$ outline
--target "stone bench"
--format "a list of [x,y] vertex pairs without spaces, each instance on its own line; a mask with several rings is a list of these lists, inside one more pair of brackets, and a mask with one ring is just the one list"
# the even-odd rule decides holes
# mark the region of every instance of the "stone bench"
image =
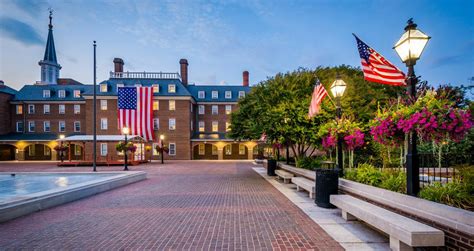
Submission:
[[390,248],[393,250],[413,250],[413,247],[427,247],[444,246],[444,232],[401,215],[395,213],[349,195],[330,195],[330,203],[336,206],[342,210],[342,216],[346,221],[359,219],[383,232],[387,233],[390,238]]
[[309,196],[310,198],[314,198],[315,188],[315,181],[311,180],[301,177],[293,177],[292,179],[291,177],[292,184],[293,182],[296,186],[297,191],[300,191],[301,189],[301,188],[309,192]]
[[293,176],[294,178],[294,174],[288,172],[280,169],[279,169],[275,171],[275,174],[281,178],[282,180],[283,178],[284,183],[289,183],[289,181],[290,181]]

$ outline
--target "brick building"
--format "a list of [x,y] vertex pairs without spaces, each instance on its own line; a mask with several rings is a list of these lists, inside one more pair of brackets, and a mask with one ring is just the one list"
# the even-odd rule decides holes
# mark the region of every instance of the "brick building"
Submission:
[[[238,100],[249,92],[249,73],[244,70],[242,84],[237,86],[221,85],[217,86],[188,84],[188,62],[185,58],[179,61],[179,73],[147,72],[129,72],[124,70],[125,61],[116,57],[113,62],[113,69],[110,73],[110,78],[97,84],[96,89],[97,122],[95,126],[98,136],[96,153],[98,161],[112,161],[122,159],[122,155],[115,150],[115,145],[123,138],[118,127],[117,106],[117,88],[125,86],[153,86],[153,95],[154,141],[146,142],[138,137],[131,136],[138,149],[132,158],[136,160],[146,160],[162,158],[155,149],[160,135],[164,135],[164,142],[170,152],[163,157],[167,159],[254,159],[256,141],[237,142],[227,137],[226,133],[230,125],[230,113],[237,109]],[[2,82],[0,86],[0,114],[6,123],[0,123],[0,160],[56,160],[60,158],[53,148],[59,144],[68,144],[70,147],[63,157],[67,160],[91,160],[93,153],[92,137],[93,131],[93,85],[80,83],[72,79],[59,77],[61,67],[57,60],[50,17],[48,36],[44,58],[39,63],[41,70],[41,80],[31,85],[26,85],[18,91],[9,88]],[[63,135],[64,139],[58,140]]]

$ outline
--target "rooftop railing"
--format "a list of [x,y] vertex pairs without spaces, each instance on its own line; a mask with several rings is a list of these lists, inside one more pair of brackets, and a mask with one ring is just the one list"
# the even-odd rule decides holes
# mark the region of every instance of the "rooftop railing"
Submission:
[[125,79],[125,78],[130,79],[181,79],[180,74],[178,73],[157,72],[130,72],[126,71],[128,72],[110,72],[110,78],[114,78]]

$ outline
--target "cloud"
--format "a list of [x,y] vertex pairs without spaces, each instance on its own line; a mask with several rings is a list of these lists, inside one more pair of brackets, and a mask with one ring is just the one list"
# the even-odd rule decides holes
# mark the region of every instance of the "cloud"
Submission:
[[48,5],[49,4],[45,1],[41,0],[16,0],[12,2],[16,7],[27,13],[31,16],[34,17],[38,17],[38,13],[39,13],[47,9]]
[[0,23],[3,23],[0,27],[0,32],[4,34],[5,36],[27,45],[43,45],[44,42],[40,35],[36,32],[34,28],[28,24],[12,18],[6,17],[0,17]]

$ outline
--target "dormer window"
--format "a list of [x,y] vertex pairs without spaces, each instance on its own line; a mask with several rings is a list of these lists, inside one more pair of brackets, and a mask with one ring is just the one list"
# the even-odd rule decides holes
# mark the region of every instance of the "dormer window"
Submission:
[[124,87],[124,84],[123,83],[115,85],[117,86],[117,91],[118,93],[118,89]]
[[239,91],[239,93],[238,97],[241,98],[245,97],[245,92],[243,91]]
[[65,98],[66,94],[65,90],[59,90],[58,93],[58,97],[61,98]]
[[103,93],[108,91],[108,89],[107,84],[100,84],[100,92],[102,92]]
[[135,87],[141,87],[143,85],[139,84],[135,84]]
[[51,96],[51,91],[49,90],[43,90],[43,98],[50,98]]
[[171,84],[169,85],[168,86],[168,92],[171,93],[176,93],[176,88],[175,84]]
[[231,99],[232,97],[232,92],[230,91],[225,91],[225,98],[227,99]]
[[80,98],[81,96],[81,91],[79,90],[74,90],[73,94],[74,96],[74,98]]
[[212,99],[218,99],[218,91],[212,91],[211,94]]
[[198,98],[200,99],[204,99],[205,97],[205,92],[203,91],[199,91],[198,94]]
[[153,84],[153,93],[159,93],[159,85],[157,84]]

